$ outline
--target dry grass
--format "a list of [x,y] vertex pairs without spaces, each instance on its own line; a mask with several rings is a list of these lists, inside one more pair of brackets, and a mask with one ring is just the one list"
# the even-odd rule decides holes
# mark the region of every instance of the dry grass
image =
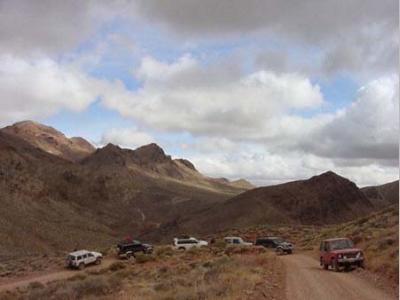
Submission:
[[85,276],[75,276],[69,279],[47,284],[33,283],[25,289],[6,294],[0,295],[0,298],[11,299],[129,299],[139,299],[143,300],[152,299],[160,300],[175,299],[284,299],[284,272],[280,260],[272,253],[249,248],[233,250],[228,250],[229,254],[209,248],[198,249],[182,252],[174,251],[169,247],[161,247],[155,251],[154,255],[138,256],[135,263],[124,261],[114,263],[102,272],[85,272]]
[[234,229],[227,231],[218,233],[219,236],[240,236],[250,241],[254,241],[257,236],[280,236],[294,243],[295,247],[295,251],[313,251],[317,258],[320,241],[327,238],[342,237],[347,237],[353,240],[356,246],[362,249],[366,257],[366,269],[376,275],[376,279],[387,281],[393,286],[398,286],[399,270],[399,227],[398,205],[393,205],[383,210],[353,221],[337,225],[324,226],[288,225],[278,226],[262,225],[249,228]]

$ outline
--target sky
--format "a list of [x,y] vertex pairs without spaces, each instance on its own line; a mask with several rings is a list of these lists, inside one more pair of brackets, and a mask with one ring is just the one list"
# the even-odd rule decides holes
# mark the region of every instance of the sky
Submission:
[[191,160],[200,172],[209,176],[233,179],[245,178],[256,185],[267,185],[305,178],[330,170],[350,179],[360,186],[381,184],[398,179],[399,175],[399,8],[396,0],[315,0],[293,1],[269,0],[201,0],[74,1],[46,0],[0,0],[0,127],[28,119],[50,125],[70,136],[82,136],[98,147],[111,142],[130,149],[156,141],[169,155]]

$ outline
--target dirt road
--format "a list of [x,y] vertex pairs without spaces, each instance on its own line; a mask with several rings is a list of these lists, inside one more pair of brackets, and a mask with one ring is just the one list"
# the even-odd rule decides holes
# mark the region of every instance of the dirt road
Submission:
[[386,300],[397,299],[374,287],[368,282],[358,277],[350,272],[336,272],[323,270],[319,265],[318,261],[306,255],[300,254],[294,254],[281,257],[286,267],[286,291],[287,299],[294,300],[359,300]]
[[28,286],[31,282],[39,282],[43,284],[53,281],[65,279],[72,277],[78,274],[81,274],[85,272],[85,270],[98,270],[109,267],[112,263],[117,260],[109,258],[103,260],[102,264],[100,265],[87,266],[87,268],[83,270],[71,270],[65,269],[55,270],[51,272],[42,273],[42,274],[38,273],[25,277],[12,279],[8,280],[0,281],[0,293],[5,291]]

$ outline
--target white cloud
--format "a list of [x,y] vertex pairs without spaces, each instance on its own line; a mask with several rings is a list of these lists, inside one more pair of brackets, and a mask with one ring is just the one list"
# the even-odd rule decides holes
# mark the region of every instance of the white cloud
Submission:
[[8,55],[0,55],[0,115],[3,123],[18,121],[25,119],[38,118],[49,116],[63,109],[74,111],[82,111],[94,100],[97,94],[96,88],[97,82],[89,77],[84,73],[77,69],[61,65],[50,59],[42,57],[31,60],[23,59]]
[[[317,0],[293,1],[267,0],[263,1],[253,0],[246,1],[236,0],[221,0],[217,3],[212,0],[181,0],[167,1],[139,0],[137,7],[139,14],[152,22],[159,24],[178,34],[185,40],[209,40],[225,38],[233,40],[240,36],[246,35],[262,41],[268,39],[285,43],[284,51],[299,46],[303,47],[302,51],[306,53],[314,53],[304,65],[293,64],[286,58],[279,57],[280,62],[276,62],[265,56],[262,60],[270,66],[280,68],[286,68],[286,64],[306,70],[320,73],[331,74],[339,71],[348,71],[353,74],[368,73],[368,77],[380,75],[395,71],[398,65],[398,48],[399,44],[398,17],[398,1],[388,0],[377,1],[373,0],[350,0],[346,1],[330,0],[321,1]],[[316,52],[320,52],[321,60],[316,59]]]
[[107,131],[103,133],[101,140],[101,144],[105,145],[106,144],[110,143],[122,146],[121,147],[134,149],[141,146],[151,143],[155,141],[155,139],[145,132],[141,131],[136,128],[132,127],[133,128],[114,128]]
[[397,75],[384,77],[371,81],[360,89],[356,100],[350,105],[343,110],[338,112],[331,121],[315,129],[308,139],[303,140],[297,147],[320,156],[349,159],[365,159],[386,160],[391,161],[391,165],[398,165],[398,157],[399,145],[398,141],[399,123],[399,79]]
[[297,74],[276,74],[264,70],[245,75],[237,73],[234,77],[229,69],[220,69],[215,66],[208,68],[202,66],[191,57],[185,56],[170,64],[162,63],[146,56],[136,74],[143,80],[143,86],[135,92],[128,92],[121,89],[116,94],[114,89],[103,96],[105,105],[120,112],[123,116],[130,117],[156,129],[167,131],[187,131],[195,135],[224,135],[235,138],[247,138],[252,135],[261,136],[268,130],[268,120],[273,119],[290,110],[297,110],[319,106],[323,101],[318,85],[313,85],[309,79]]
[[123,11],[127,9],[127,4],[120,1],[73,1],[51,0],[32,1],[26,0],[2,0],[0,4],[0,52],[22,55],[28,54],[29,55],[33,52],[39,52],[46,55],[55,54],[73,49],[86,39],[108,21],[112,20],[118,15],[122,15]]
[[[365,161],[360,165],[355,166],[350,164],[338,164],[335,159],[319,157],[313,154],[296,151],[280,153],[274,153],[270,152],[260,145],[236,143],[234,149],[229,148],[219,148],[218,144],[213,150],[201,148],[188,148],[192,153],[189,152],[187,158],[193,162],[199,171],[214,177],[224,177],[232,179],[245,178],[257,185],[268,185],[277,184],[300,179],[306,179],[312,176],[331,170],[355,182],[359,187],[380,184],[395,180],[398,176],[398,166],[384,166],[370,160]],[[208,143],[204,139],[201,143]],[[211,146],[213,141],[208,141]]]

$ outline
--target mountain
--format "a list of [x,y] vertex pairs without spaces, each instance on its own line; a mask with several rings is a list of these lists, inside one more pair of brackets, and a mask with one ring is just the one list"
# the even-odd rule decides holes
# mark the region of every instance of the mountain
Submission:
[[255,188],[255,186],[251,183],[248,181],[244,179],[239,179],[237,180],[231,181],[230,184],[237,187],[250,190],[251,189]]
[[[130,234],[137,236],[158,228],[160,224],[184,217],[215,203],[220,203],[246,190],[221,183],[199,173],[189,161],[172,159],[157,144],[150,144],[134,150],[126,149],[110,144],[91,153],[79,160],[70,160],[41,143],[39,147],[34,138],[38,128],[47,128],[35,122],[30,137],[26,129],[21,137],[19,131],[14,129],[0,130],[0,229],[0,256],[39,253],[51,253],[55,251],[66,251],[76,247],[108,247],[121,237]],[[65,142],[66,138],[58,134],[57,139]],[[57,132],[49,131],[54,137]]]
[[183,159],[174,159],[164,153],[163,149],[156,144],[152,143],[138,148],[134,150],[128,149],[123,149],[113,144],[109,144],[102,148],[98,149],[91,155],[82,160],[82,164],[97,169],[104,168],[108,168],[113,165],[126,168],[132,171],[138,172],[155,179],[161,179],[169,181],[173,181],[190,186],[202,188],[233,195],[237,194],[250,188],[244,184],[236,184],[228,181],[222,182],[218,179],[211,178],[204,175],[197,171],[193,164],[187,160]]
[[64,134],[51,127],[32,121],[22,121],[6,127],[0,130],[3,132],[20,138],[44,151],[71,161],[78,161],[95,151],[94,146],[84,139],[80,137],[67,138]]
[[399,180],[385,184],[377,186],[371,186],[362,188],[361,190],[374,205],[377,209],[382,208],[394,204],[399,205]]
[[373,204],[355,184],[347,179],[330,171],[306,180],[302,180],[271,186],[257,188],[247,191],[224,202],[206,208],[176,223],[175,228],[171,229],[171,224],[165,224],[166,229],[182,232],[192,232],[207,233],[218,230],[224,230],[228,228],[234,228],[251,226],[259,224],[330,224],[344,222],[364,215],[374,210]]

